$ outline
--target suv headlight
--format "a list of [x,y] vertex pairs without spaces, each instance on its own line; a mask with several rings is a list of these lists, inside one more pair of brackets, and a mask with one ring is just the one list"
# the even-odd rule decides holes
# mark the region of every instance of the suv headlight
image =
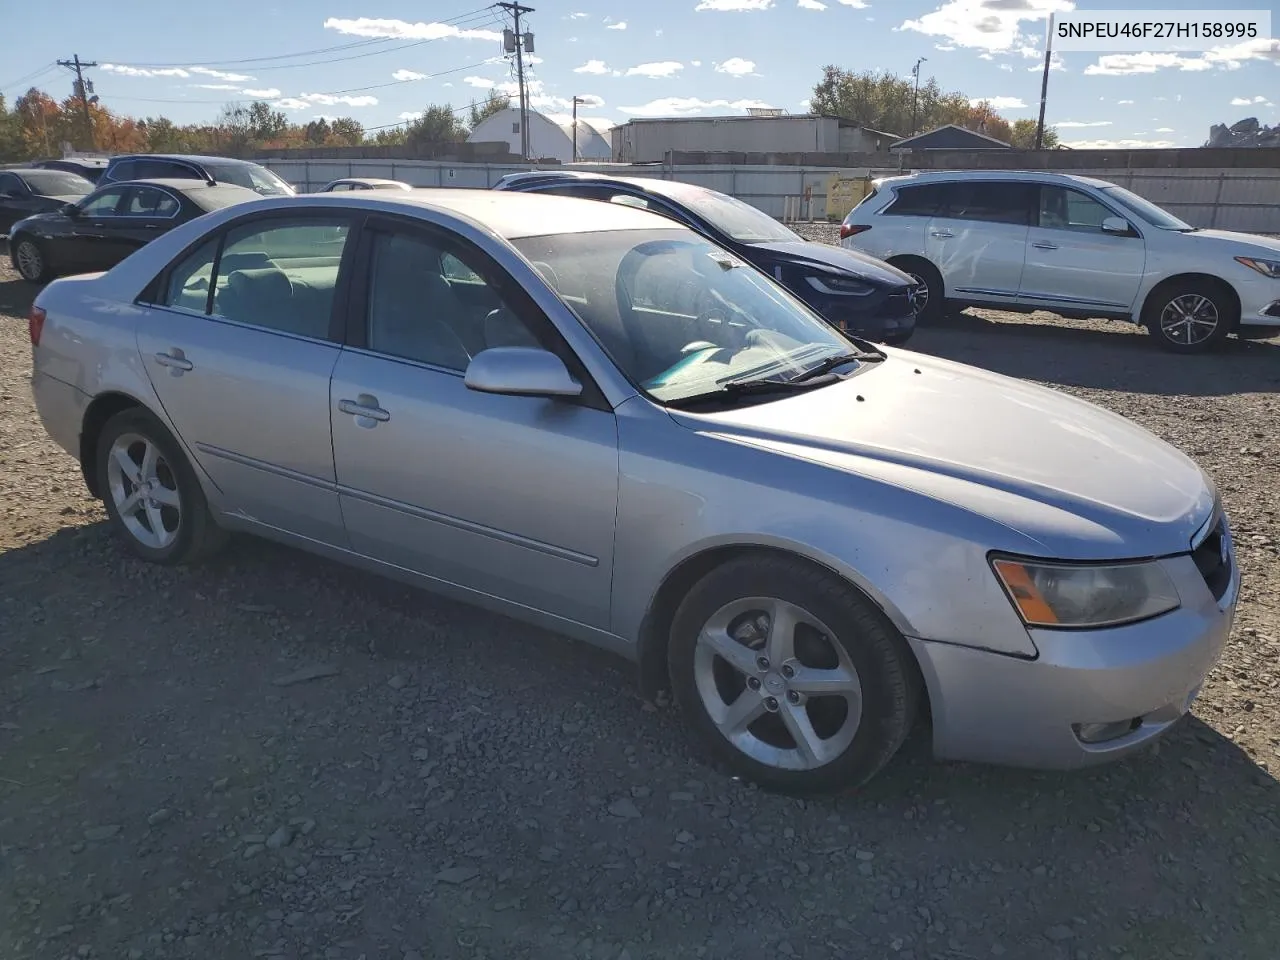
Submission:
[[1003,558],[992,559],[992,568],[1023,621],[1029,626],[1051,628],[1094,628],[1120,625],[1150,618],[1177,608],[1181,604],[1176,589],[1159,564],[1153,561],[1113,564],[1060,564]]
[[1244,257],[1235,257],[1236,261],[1272,279],[1280,279],[1280,260],[1273,260]]
[[811,275],[806,277],[807,283],[820,293],[831,295],[865,296],[874,292],[876,288],[870,284],[852,277],[831,274],[829,275]]

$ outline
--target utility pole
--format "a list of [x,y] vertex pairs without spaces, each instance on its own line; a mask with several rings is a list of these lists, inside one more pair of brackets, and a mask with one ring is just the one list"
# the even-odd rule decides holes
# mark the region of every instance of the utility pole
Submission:
[[510,32],[504,30],[504,52],[516,55],[521,135],[521,155],[526,161],[529,157],[530,143],[528,127],[528,99],[524,71],[523,54],[526,48],[533,53],[533,33],[521,33],[520,17],[524,14],[535,12],[533,7],[524,6],[517,2],[500,2],[495,5],[512,14],[514,21],[514,30]]
[[[90,151],[94,149],[94,137],[89,96],[92,92],[92,81],[85,81],[82,73],[83,69],[99,66],[96,62],[84,62],[79,60],[78,55],[74,55],[72,60],[57,60],[58,65],[73,70],[76,75],[74,90],[80,101],[85,122]],[[94,94],[92,102],[97,102],[98,97]]]
[[918,124],[917,120],[918,112],[918,94],[920,70],[922,62],[927,62],[927,58],[921,57],[916,62],[912,72],[914,77],[914,83],[911,136],[914,136],[918,131]]
[[1040,151],[1043,147],[1043,141],[1047,95],[1047,90],[1051,66],[1054,14],[1050,12],[1046,34],[1046,50],[1039,108],[1039,115],[1036,132],[1035,149]]
[[572,102],[572,108],[573,162],[578,162],[579,158],[579,151],[578,128],[577,109],[579,104],[584,104],[588,101],[584,98],[574,95]]

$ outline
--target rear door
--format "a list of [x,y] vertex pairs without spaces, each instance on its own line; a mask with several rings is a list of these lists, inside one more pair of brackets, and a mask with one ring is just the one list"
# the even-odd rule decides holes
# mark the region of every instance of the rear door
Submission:
[[897,255],[926,256],[926,240],[928,224],[941,207],[948,184],[924,183],[903,185],[892,189],[893,197],[885,208],[875,215],[866,212],[873,201],[866,201],[852,212],[845,222],[866,228],[850,232],[844,243],[853,248],[883,259]]
[[1041,184],[1038,189],[1035,221],[1030,230],[1026,263],[1021,283],[1021,299],[1050,310],[1086,311],[1094,309],[1106,313],[1128,313],[1135,303],[1145,270],[1146,251],[1144,238],[1135,231],[1125,234],[1105,233],[1100,226],[1107,217],[1133,218],[1108,207],[1101,200],[1081,190],[1056,184]]
[[278,211],[238,222],[193,249],[161,277],[138,324],[138,344],[144,366],[168,416],[197,464],[222,492],[227,510],[248,521],[331,545],[344,545],[345,536],[334,476],[329,413],[329,379],[339,354],[335,304],[341,301],[349,269],[347,241],[353,231],[354,215],[343,211],[310,211],[302,215]]
[[105,242],[117,257],[117,262],[173,227],[182,211],[182,204],[175,195],[158,187],[142,184],[133,184],[128,186],[117,216],[106,225],[104,232],[106,238]]
[[947,298],[993,303],[1016,302],[1019,293],[1033,206],[1036,200],[1036,185],[1014,180],[973,179],[946,183],[939,212],[929,221],[925,239],[926,256],[942,273]]

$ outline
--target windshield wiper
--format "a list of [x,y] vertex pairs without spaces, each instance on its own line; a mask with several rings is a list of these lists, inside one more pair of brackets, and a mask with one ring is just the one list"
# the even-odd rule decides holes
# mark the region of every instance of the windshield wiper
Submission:
[[867,362],[880,362],[886,357],[878,352],[850,352],[833,355],[823,359],[812,367],[795,377],[789,383],[802,383],[809,382],[815,378],[828,374],[836,368],[854,361]]
[[782,380],[759,378],[724,382],[719,388],[674,399],[666,402],[666,406],[681,407],[709,402],[725,402],[741,397],[762,395],[774,393],[794,393],[827,385],[841,379],[835,375],[829,373],[825,376],[816,376],[799,380]]

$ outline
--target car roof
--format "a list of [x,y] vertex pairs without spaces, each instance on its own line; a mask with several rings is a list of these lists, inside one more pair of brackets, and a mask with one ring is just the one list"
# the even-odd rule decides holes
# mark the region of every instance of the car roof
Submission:
[[289,199],[290,203],[351,205],[383,210],[385,205],[419,205],[455,214],[481,224],[505,239],[618,230],[684,229],[680,224],[647,211],[624,205],[531,193],[459,188],[417,188],[405,192],[380,193],[375,197],[359,193],[306,195]]
[[988,170],[976,171],[953,170],[949,171],[929,171],[879,178],[875,181],[882,186],[896,186],[940,182],[999,180],[1015,179],[1026,182],[1045,183],[1070,183],[1101,187],[1117,186],[1113,182],[1072,174],[1044,171],[1012,170]]
[[51,158],[40,160],[39,163],[46,164],[59,163],[63,163],[89,167],[101,167],[105,168],[109,162],[107,158],[69,157],[63,157],[61,158]]
[[236,158],[207,155],[169,154],[140,154],[122,154],[111,158],[112,161],[131,159],[151,159],[187,161],[203,165],[211,162],[221,164],[248,165],[258,165],[250,161]]
[[148,185],[166,188],[173,191],[190,194],[211,191],[241,191],[258,196],[254,191],[237,185],[220,182],[211,184],[201,180],[194,180],[186,178],[146,178],[119,181],[104,185],[103,189],[137,185]]
[[341,183],[352,182],[356,183],[399,184],[403,183],[403,181],[387,178],[365,177],[340,177],[329,182],[332,183]]

